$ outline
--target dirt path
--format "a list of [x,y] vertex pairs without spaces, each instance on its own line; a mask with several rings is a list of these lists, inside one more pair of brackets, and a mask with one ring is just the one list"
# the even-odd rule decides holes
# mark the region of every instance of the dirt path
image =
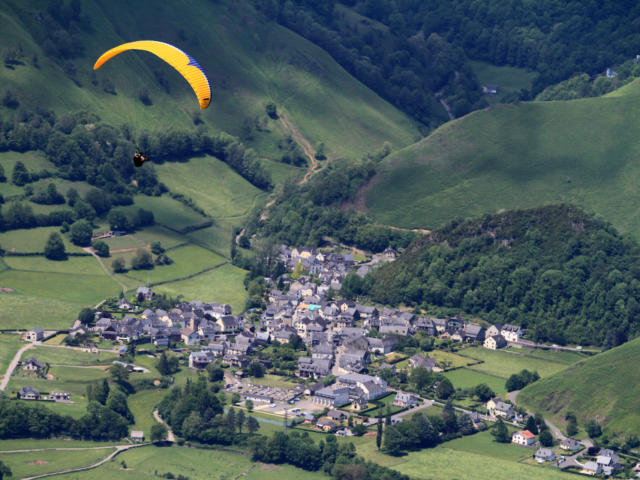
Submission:
[[13,372],[17,366],[19,361],[24,352],[34,346],[34,344],[28,344],[19,349],[10,363],[0,383],[0,391],[3,391],[7,386],[11,376]]
[[282,125],[291,135],[294,141],[300,146],[310,162],[310,166],[302,179],[297,183],[300,184],[307,182],[317,167],[318,163],[315,157],[315,152],[308,140],[303,136],[294,124],[290,121],[285,113],[279,111],[279,120]]
[[[110,278],[121,286],[123,292],[126,292],[127,288],[126,285],[119,281],[115,276],[104,264],[101,258],[95,252],[91,247],[84,247],[83,250],[88,253],[95,257],[102,268],[105,272]],[[105,300],[96,305],[94,308],[98,308]]]
[[119,446],[115,447],[115,451],[100,461],[94,464],[84,467],[80,467],[57,472],[53,472],[30,477],[25,477],[21,480],[33,480],[50,476],[59,475],[75,472],[83,471],[93,469],[98,467],[102,465],[116,456],[122,452],[134,448],[138,448],[144,446],[150,445],[150,443],[146,443],[144,444]]
[[164,424],[167,428],[167,440],[170,442],[175,442],[175,436],[168,424],[161,418],[157,409],[154,409],[153,414],[154,419],[158,422]]

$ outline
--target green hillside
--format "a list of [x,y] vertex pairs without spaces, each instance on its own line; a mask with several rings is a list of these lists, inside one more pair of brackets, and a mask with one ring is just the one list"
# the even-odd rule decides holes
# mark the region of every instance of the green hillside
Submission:
[[531,384],[521,391],[517,402],[534,411],[542,413],[558,425],[565,425],[564,414],[568,411],[575,412],[580,426],[584,426],[589,420],[597,419],[610,433],[624,435],[637,432],[640,427],[640,399],[638,387],[640,378],[640,372],[637,367],[637,363],[640,359],[640,338],[627,343],[591,358],[579,362],[565,370]]
[[[213,97],[211,106],[200,114],[205,125],[236,135],[241,134],[245,119],[253,122],[256,116],[264,116],[266,102],[273,101],[313,146],[324,141],[329,156],[357,156],[380,147],[386,139],[398,148],[415,140],[417,130],[411,120],[350,76],[322,50],[299,36],[257,14],[248,2],[209,2],[191,1],[178,3],[150,1],[133,2],[98,0],[82,2],[82,11],[90,20],[90,27],[76,33],[84,53],[70,60],[74,65],[77,84],[43,50],[45,28],[40,15],[45,12],[49,3],[43,0],[26,3],[19,0],[0,0],[3,29],[0,33],[0,41],[6,50],[20,45],[24,54],[21,65],[0,69],[0,83],[15,90],[21,101],[31,105],[38,104],[58,112],[85,110],[95,112],[108,124],[130,124],[134,129],[158,131],[170,128],[193,128],[192,115],[199,112],[198,104],[186,82],[170,67],[152,55],[140,52],[128,52],[107,63],[94,74],[92,68],[96,58],[107,49],[126,41],[149,38],[172,43],[189,52],[204,67],[212,83]],[[274,150],[276,141],[286,130],[280,122],[271,120],[266,127],[273,135],[259,131],[252,142],[262,151]],[[146,106],[137,98],[142,87],[147,88],[152,105]],[[105,92],[103,86],[107,78],[113,83],[116,95]],[[155,71],[167,80],[168,94],[156,79]],[[34,53],[38,58],[39,69],[34,67],[32,60]]]
[[523,208],[552,203],[572,203],[581,205],[611,221],[620,230],[640,236],[640,215],[637,209],[640,193],[637,187],[640,174],[638,138],[640,131],[640,85],[636,82],[606,97],[584,99],[566,102],[533,102],[514,105],[496,105],[444,125],[422,141],[393,154],[386,159],[366,192],[366,205],[379,222],[406,227],[438,228],[443,222],[456,217],[469,217],[516,208]]

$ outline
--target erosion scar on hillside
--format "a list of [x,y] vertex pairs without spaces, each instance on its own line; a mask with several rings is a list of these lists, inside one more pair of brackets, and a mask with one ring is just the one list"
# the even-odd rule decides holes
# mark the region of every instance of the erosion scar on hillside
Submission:
[[308,180],[315,170],[317,166],[317,161],[315,157],[315,152],[308,140],[304,137],[292,122],[288,118],[285,113],[279,112],[279,119],[283,127],[289,132],[296,143],[300,146],[310,162],[310,166],[302,179],[297,183],[301,184],[307,182]]

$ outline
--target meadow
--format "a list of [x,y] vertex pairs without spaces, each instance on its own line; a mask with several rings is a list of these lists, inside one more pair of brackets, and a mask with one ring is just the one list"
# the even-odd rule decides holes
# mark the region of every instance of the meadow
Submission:
[[[87,305],[73,302],[59,300],[42,296],[13,293],[0,293],[0,300],[2,304],[0,311],[0,323],[3,329],[19,329],[32,328],[38,326],[49,329],[66,329],[71,325],[80,310]],[[0,286],[5,287],[10,285],[0,273]]]
[[141,195],[137,195],[134,199],[134,204],[126,207],[122,207],[124,211],[136,212],[139,207],[153,212],[155,223],[162,225],[176,231],[180,232],[189,227],[202,224],[206,222],[207,218],[176,200],[166,195],[156,197],[152,197]]
[[637,155],[636,140],[640,132],[640,83],[629,84],[620,95],[561,102],[522,102],[516,105],[496,105],[455,120],[440,127],[423,140],[389,156],[381,164],[378,175],[366,195],[366,205],[379,222],[404,227],[436,228],[454,218],[468,218],[515,208],[526,208],[555,203],[573,203],[600,215],[620,229],[637,237],[640,233],[640,214],[636,207],[640,199],[640,193],[636,187],[640,173]]
[[461,368],[452,371],[444,372],[444,375],[451,381],[455,388],[471,388],[481,384],[485,384],[488,386],[498,395],[506,393],[505,380],[504,378],[491,375],[466,368]]
[[435,359],[439,364],[447,366],[444,368],[450,368],[463,367],[471,363],[475,363],[475,360],[464,357],[455,353],[438,350],[432,350],[434,351],[428,352],[428,356]]
[[493,85],[498,87],[498,93],[495,95],[485,95],[485,99],[491,104],[495,103],[499,103],[508,95],[518,93],[523,89],[531,89],[533,82],[537,76],[537,72],[531,72],[521,68],[505,66],[496,66],[486,62],[480,61],[470,61],[469,63],[477,77],[479,82],[482,86]]
[[127,402],[131,411],[134,415],[135,423],[131,426],[131,430],[139,430],[143,431],[147,439],[150,437],[151,427],[157,423],[153,417],[153,407],[161,401],[163,397],[167,394],[167,390],[144,390],[134,393],[128,397]]
[[[0,244],[2,248],[9,252],[29,253],[38,252],[43,252],[45,245],[50,234],[54,232],[60,233],[60,227],[39,227],[31,229],[22,229],[12,230],[0,233]],[[61,235],[67,252],[82,252],[81,248],[72,244],[66,235]]]
[[524,352],[491,350],[478,346],[464,349],[461,354],[484,362],[466,368],[507,379],[512,373],[518,373],[524,369],[531,371],[537,371],[541,377],[548,376],[566,368],[568,364],[564,361],[560,363],[528,355]]
[[213,270],[198,275],[190,279],[166,283],[154,287],[154,291],[176,297],[183,294],[185,301],[198,300],[206,302],[230,303],[234,313],[240,313],[244,308],[244,303],[246,299],[246,292],[242,283],[247,272],[232,265],[227,264]]
[[2,460],[11,470],[13,474],[11,478],[23,478],[36,475],[55,472],[67,469],[90,465],[95,463],[109,455],[114,449],[106,447],[102,449],[63,451],[58,451],[52,450],[22,453],[2,454]]
[[574,364],[570,368],[538,381],[526,387],[518,396],[517,402],[530,409],[541,412],[562,429],[565,424],[564,415],[568,410],[576,413],[579,427],[583,427],[589,420],[596,419],[611,436],[623,436],[637,432],[640,427],[640,402],[637,388],[639,376],[636,366],[640,356],[640,339],[635,339],[622,345]]
[[1,378],[14,356],[24,343],[21,338],[21,335],[11,334],[0,334],[0,376]]
[[84,352],[78,349],[52,347],[41,345],[29,350],[27,353],[28,356],[33,356],[43,363],[47,363],[55,365],[86,366],[103,365],[107,365],[118,358],[116,354],[109,352],[99,351],[96,353]]
[[[118,479],[157,479],[156,473],[161,474],[171,472],[175,475],[181,474],[188,477],[192,480],[209,480],[214,474],[216,478],[230,480],[241,476],[250,480],[266,479],[295,480],[310,480],[326,478],[323,474],[304,471],[287,465],[277,466],[263,466],[263,464],[253,462],[247,456],[216,450],[203,450],[174,446],[172,447],[145,447],[127,451],[95,470],[70,474],[60,477],[66,480],[89,480],[97,477],[105,480]],[[126,465],[126,470],[122,466],[123,460]],[[246,476],[242,475],[246,471]]]
[[278,376],[280,375],[265,374],[264,377],[258,378],[251,377],[251,383],[253,384],[269,386],[287,389],[292,389],[299,385],[298,383],[290,381],[286,377]]

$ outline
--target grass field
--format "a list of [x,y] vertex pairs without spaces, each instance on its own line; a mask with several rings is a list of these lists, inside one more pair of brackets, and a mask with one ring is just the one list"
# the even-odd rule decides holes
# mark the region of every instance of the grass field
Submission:
[[74,257],[69,257],[64,261],[52,261],[40,256],[18,257],[10,257],[4,257],[4,261],[11,269],[16,270],[32,272],[45,272],[74,274],[79,275],[104,276],[104,272],[96,260],[92,256]]
[[[64,329],[69,327],[77,317],[78,312],[87,305],[74,302],[62,301],[49,297],[11,293],[1,293],[0,301],[3,305],[0,309],[0,325],[5,329],[15,328],[19,329],[32,328],[38,326],[48,329]],[[10,286],[9,281],[4,279],[4,274],[0,274],[0,286]]]
[[485,384],[491,388],[498,395],[506,393],[505,383],[505,379],[497,376],[484,373],[466,368],[462,368],[453,371],[445,372],[444,374],[452,383],[457,388],[469,388],[474,387],[480,384]]
[[123,442],[99,442],[79,440],[74,440],[65,438],[41,439],[25,438],[27,439],[4,439],[0,440],[0,451],[6,451],[30,449],[46,449],[61,448],[84,447],[91,447],[110,446],[119,444],[123,444]]
[[439,364],[444,365],[448,368],[462,367],[474,362],[474,360],[458,355],[455,353],[438,350],[433,350],[435,351],[428,352],[428,356],[434,358]]
[[161,242],[162,248],[171,248],[185,242],[185,236],[179,234],[159,225],[155,225],[150,227],[146,227],[135,232],[134,237],[144,244],[150,244],[157,241]]
[[456,439],[442,444],[441,447],[462,452],[474,453],[496,458],[516,461],[523,458],[529,457],[535,452],[512,443],[504,444],[495,441],[489,430]]
[[549,417],[553,422],[561,428],[565,426],[564,415],[568,411],[573,411],[577,416],[579,425],[584,426],[588,421],[597,417],[600,424],[612,434],[626,435],[640,430],[640,402],[638,392],[639,373],[636,366],[640,356],[640,339],[635,339],[620,346],[579,362],[563,371],[534,383],[524,389],[518,396],[518,403]]
[[374,401],[369,401],[369,407],[376,405],[380,406],[371,410],[366,410],[365,414],[370,417],[385,416],[387,412],[387,407],[390,407],[391,414],[395,414],[395,413],[403,410],[404,408],[392,405],[396,394],[392,393],[382,398],[379,398]]
[[573,203],[601,215],[621,230],[636,237],[640,236],[640,213],[636,207],[640,200],[640,192],[636,187],[640,173],[640,165],[637,161],[637,139],[640,132],[640,84],[636,83],[627,87],[622,95],[562,102],[526,102],[515,105],[498,105],[473,113],[442,126],[425,139],[388,157],[382,163],[373,186],[367,193],[367,206],[379,222],[405,227],[436,228],[452,218],[469,218],[506,209],[526,208],[553,203]]
[[253,207],[257,198],[265,196],[265,193],[235,173],[228,165],[214,157],[205,156],[192,158],[186,163],[167,162],[157,166],[159,180],[166,184],[171,190],[192,198],[197,205],[202,208],[211,216],[215,218],[237,218],[241,220]]
[[[43,252],[48,238],[51,233],[60,231],[60,227],[39,227],[32,229],[24,229],[12,230],[0,233],[0,244],[6,250],[10,252],[18,252],[22,253],[31,252]],[[72,244],[66,235],[61,235],[67,252],[82,252],[82,249]]]
[[21,338],[21,335],[11,334],[0,334],[0,377],[2,377],[14,356],[24,343]]
[[28,351],[28,355],[36,357],[40,362],[59,365],[85,366],[100,365],[106,365],[117,359],[117,355],[107,352],[90,353],[74,349],[42,346],[38,346]]
[[188,227],[201,224],[207,221],[206,218],[188,207],[166,195],[158,197],[151,197],[139,195],[134,198],[134,205],[126,207],[121,207],[125,210],[136,211],[139,207],[154,212],[155,223],[168,227],[174,230],[180,231]]
[[224,258],[214,253],[194,245],[188,245],[171,250],[166,254],[175,262],[170,265],[157,266],[151,270],[130,270],[126,275],[142,282],[148,281],[152,284],[184,278],[220,264],[227,262]]
[[226,258],[230,258],[230,249],[234,231],[233,224],[236,222],[232,219],[218,219],[213,226],[196,230],[185,235],[185,237],[194,243],[203,247],[211,250],[222,255]]
[[234,312],[239,314],[244,308],[244,303],[247,296],[242,283],[246,272],[232,265],[227,264],[221,267],[186,280],[168,283],[154,287],[154,291],[176,297],[176,295],[183,294],[185,301],[198,300],[205,302],[218,302],[227,303],[231,305]]
[[71,452],[67,451],[56,451],[52,450],[36,452],[7,454],[2,455],[2,461],[10,468],[15,479],[47,473],[50,473],[72,468],[90,465],[97,462],[111,453],[114,449],[108,448],[93,450],[79,450]]
[[127,400],[130,409],[134,416],[135,424],[131,426],[131,430],[140,430],[144,432],[147,439],[150,438],[151,428],[156,422],[152,414],[154,406],[159,403],[167,392],[166,390],[144,390],[129,396]]
[[471,347],[462,351],[463,355],[479,360],[483,360],[484,363],[467,367],[473,370],[504,378],[508,378],[511,374],[519,372],[524,369],[531,371],[536,370],[541,377],[546,377],[567,367],[566,359],[559,363],[531,356],[529,356],[525,353],[521,353],[513,351],[490,350],[483,347]]
[[532,83],[537,76],[537,72],[529,72],[524,69],[514,67],[502,66],[497,66],[481,61],[471,61],[470,64],[481,85],[494,85],[498,87],[498,95],[486,95],[485,98],[489,103],[498,103],[502,101],[506,95],[518,92],[523,89],[531,89]]

